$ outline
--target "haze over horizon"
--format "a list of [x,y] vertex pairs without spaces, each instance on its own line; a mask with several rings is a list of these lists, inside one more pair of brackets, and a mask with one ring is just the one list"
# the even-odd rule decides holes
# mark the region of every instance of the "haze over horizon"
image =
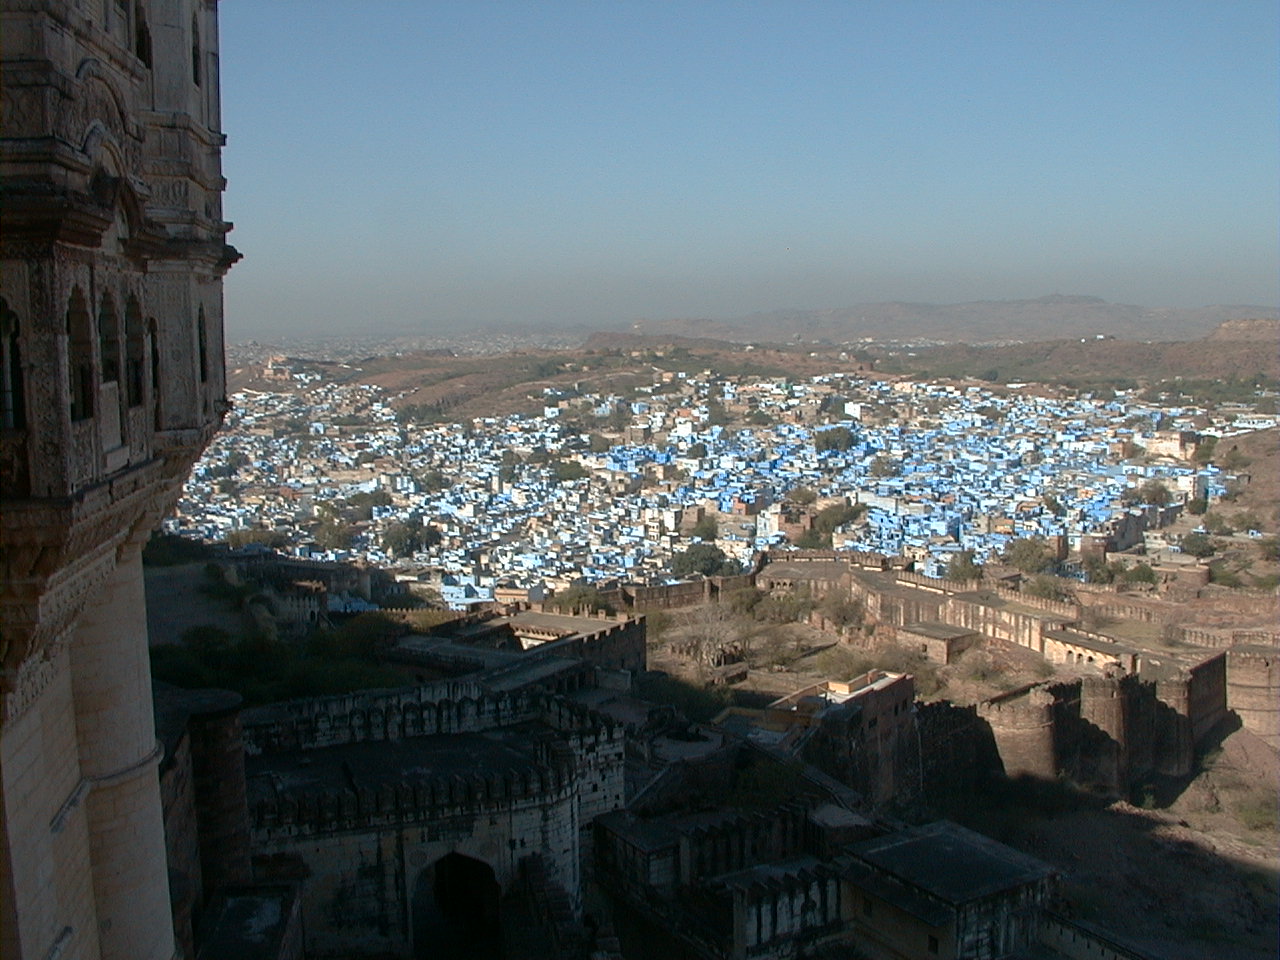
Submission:
[[1272,3],[1154,3],[636,4],[279,2],[220,8],[227,214],[244,257],[226,285],[228,337],[432,334],[490,325],[615,326],[640,318],[733,317],[779,310],[837,309],[881,301],[944,303],[1080,294],[1148,307],[1278,303],[1278,108],[1280,16]]

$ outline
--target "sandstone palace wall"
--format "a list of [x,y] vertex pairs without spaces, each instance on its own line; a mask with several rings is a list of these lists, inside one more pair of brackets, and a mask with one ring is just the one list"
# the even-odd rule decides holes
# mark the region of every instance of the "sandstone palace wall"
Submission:
[[3,14],[3,120],[0,129],[0,184],[4,198],[0,236],[0,497],[0,600],[4,640],[0,652],[0,954],[7,958],[74,957],[169,960],[175,949],[157,770],[161,757],[152,717],[140,547],[176,497],[187,471],[221,421],[225,405],[221,278],[238,254],[224,242],[230,225],[222,221],[216,3],[205,0],[138,0],[127,4],[69,0],[59,3],[8,3]]

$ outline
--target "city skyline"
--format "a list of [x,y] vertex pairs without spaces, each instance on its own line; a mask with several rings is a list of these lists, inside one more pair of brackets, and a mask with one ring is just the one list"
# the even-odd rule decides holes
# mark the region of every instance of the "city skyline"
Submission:
[[247,256],[227,288],[229,335],[378,333],[421,334],[492,324],[610,326],[641,318],[727,317],[768,310],[837,308],[881,300],[952,301],[1031,298],[1057,292],[1153,306],[1276,302],[1276,41],[1278,19],[1271,5],[1253,4],[997,4],[791,5],[365,4],[358,9],[331,3],[227,6],[222,15],[223,115],[235,118],[225,156],[232,240]]

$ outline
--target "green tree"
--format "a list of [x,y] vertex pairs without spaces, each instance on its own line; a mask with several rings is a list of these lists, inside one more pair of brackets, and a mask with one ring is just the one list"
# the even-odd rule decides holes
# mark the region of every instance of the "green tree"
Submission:
[[1145,583],[1154,585],[1159,581],[1153,568],[1145,562],[1139,562],[1133,566],[1126,568],[1120,576],[1121,581],[1128,584]]
[[1136,489],[1134,502],[1164,506],[1172,502],[1174,496],[1164,483],[1156,479],[1146,481]]
[[716,400],[708,400],[706,404],[707,416],[706,424],[710,426],[723,426],[729,423],[730,419],[723,404]]
[[815,502],[817,498],[817,494],[811,489],[807,487],[801,486],[793,489],[787,494],[787,499],[798,505],[805,506],[809,505]]
[[1045,493],[1042,498],[1042,502],[1046,510],[1055,516],[1061,517],[1065,515],[1066,509],[1058,498],[1050,493]]
[[855,438],[851,430],[843,426],[835,426],[816,431],[814,435],[814,444],[816,452],[833,451],[843,452],[849,450],[853,445]]
[[881,455],[874,458],[868,469],[869,476],[878,478],[882,478],[896,476],[900,471],[899,465],[892,459],[886,456]]
[[1216,560],[1210,563],[1209,572],[1210,582],[1224,587],[1237,588],[1243,586],[1243,582],[1237,572],[1230,567],[1225,560]]
[[1071,599],[1071,594],[1057,578],[1043,574],[1038,574],[1028,583],[1022,587],[1023,592],[1031,596],[1050,600],[1063,601]]
[[1216,551],[1216,547],[1213,541],[1207,534],[1192,532],[1183,537],[1180,545],[1182,552],[1194,557],[1203,558],[1213,555]]
[[803,549],[830,549],[832,545],[832,534],[828,532],[824,533],[816,528],[812,528],[803,532],[794,542],[797,547]]
[[563,593],[555,596],[550,601],[552,605],[562,612],[580,611],[613,613],[614,609],[596,587],[588,585],[578,585],[570,588]]
[[864,616],[863,608],[860,602],[847,596],[843,596],[833,591],[824,596],[818,608],[825,618],[838,627],[852,626],[856,627],[862,624]]
[[1004,561],[1027,575],[1045,572],[1054,566],[1055,561],[1049,546],[1043,539],[1032,537],[1014,539],[1006,549],[1003,555]]
[[354,530],[352,526],[339,520],[330,519],[322,521],[315,531],[314,538],[320,547],[327,550],[342,550],[349,549],[352,543],[354,535]]
[[[439,470],[431,469],[423,472],[416,478],[425,493],[434,493],[447,489],[450,485],[448,478]],[[519,457],[511,451],[505,451],[516,457],[517,462]]]
[[1222,515],[1216,512],[1211,512],[1206,514],[1202,522],[1205,529],[1210,533],[1219,536],[1230,536],[1235,532],[1233,527],[1228,523]]
[[1111,566],[1102,558],[1097,556],[1088,556],[1083,563],[1087,582],[1095,584],[1111,584],[1115,578],[1115,573]]
[[581,464],[576,461],[563,460],[555,463],[552,469],[553,475],[558,482],[564,482],[584,479],[588,477],[589,473]]
[[717,518],[711,515],[707,515],[698,521],[691,531],[691,535],[705,541],[712,541],[717,539],[719,530]]
[[831,534],[837,529],[857,519],[866,509],[865,505],[860,504],[852,505],[838,503],[822,508],[814,518],[814,528],[829,539]]
[[262,544],[272,549],[276,549],[286,546],[289,541],[287,535],[280,531],[254,527],[242,530],[231,531],[227,537],[227,543],[233,549],[239,549],[252,544]]
[[696,442],[688,446],[685,454],[688,458],[695,459],[700,459],[705,458],[708,454],[708,450],[706,444],[702,442]]
[[1236,530],[1245,531],[1254,531],[1259,530],[1263,525],[1263,521],[1259,515],[1252,511],[1242,511],[1233,515],[1231,519],[1232,524]]
[[150,566],[166,566],[206,560],[211,556],[211,549],[201,541],[187,538],[154,530],[142,552],[143,564]]
[[1201,436],[1197,444],[1194,455],[1195,462],[1204,465],[1211,463],[1213,459],[1218,438],[1213,436]]
[[730,563],[721,549],[709,543],[692,544],[686,551],[675,554],[672,559],[672,573],[677,576],[689,576],[695,574],[710,576],[725,572],[726,564]]
[[966,581],[979,579],[982,575],[982,567],[975,562],[973,550],[963,550],[951,558],[946,567],[945,578],[954,581]]
[[411,526],[401,521],[395,521],[388,525],[383,532],[381,542],[383,549],[388,553],[397,557],[409,557],[423,546],[422,528]]

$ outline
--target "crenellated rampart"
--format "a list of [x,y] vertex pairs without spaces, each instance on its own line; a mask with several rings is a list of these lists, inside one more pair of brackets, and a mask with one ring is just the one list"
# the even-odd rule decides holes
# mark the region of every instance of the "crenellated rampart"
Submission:
[[317,789],[257,801],[249,810],[255,843],[259,848],[285,839],[295,840],[304,836],[386,828],[444,820],[455,816],[474,817],[521,807],[547,805],[571,796],[577,781],[572,755],[534,744],[535,760],[528,768],[500,771],[457,773],[416,777],[376,788],[354,785],[339,789]]
[[370,741],[393,740],[444,733],[472,732],[523,722],[538,716],[541,694],[528,691],[499,694],[486,693],[476,682],[452,680],[389,691],[368,691],[275,704],[244,711],[243,720],[246,752],[251,755],[289,750],[302,750]]

